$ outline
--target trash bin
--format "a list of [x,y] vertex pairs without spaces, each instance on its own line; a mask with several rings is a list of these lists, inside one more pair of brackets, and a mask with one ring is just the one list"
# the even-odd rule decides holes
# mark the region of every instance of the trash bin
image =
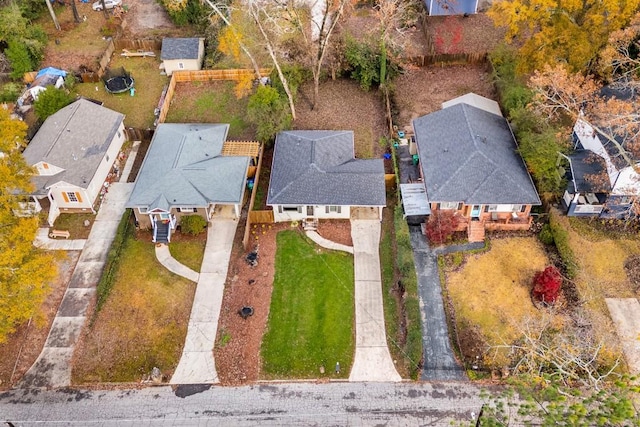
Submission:
[[412,157],[413,165],[418,165],[419,161],[419,156],[418,154],[414,154]]

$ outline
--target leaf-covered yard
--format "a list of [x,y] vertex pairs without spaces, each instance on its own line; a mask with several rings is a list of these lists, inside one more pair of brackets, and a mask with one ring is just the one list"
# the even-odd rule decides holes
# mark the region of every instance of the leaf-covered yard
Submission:
[[128,236],[121,254],[115,282],[108,298],[92,324],[86,331],[74,355],[73,383],[112,382],[138,382],[156,366],[166,375],[171,375],[179,360],[184,343],[195,288],[195,284],[166,270],[155,258],[154,245],[144,239],[136,239],[132,231]]
[[501,366],[506,363],[506,355],[499,352],[485,352],[488,346],[510,344],[519,337],[516,327],[529,317],[536,317],[541,314],[534,306],[530,297],[531,282],[535,273],[545,268],[549,261],[540,243],[533,236],[492,240],[490,251],[483,253],[466,255],[466,261],[454,271],[446,272],[446,291],[453,304],[462,353],[468,358],[477,356],[490,365]]

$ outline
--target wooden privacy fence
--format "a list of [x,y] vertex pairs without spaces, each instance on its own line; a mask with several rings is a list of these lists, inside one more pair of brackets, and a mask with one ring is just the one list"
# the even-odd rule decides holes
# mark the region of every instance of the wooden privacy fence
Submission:
[[249,212],[249,220],[251,224],[262,223],[274,223],[274,215],[273,210],[253,210]]
[[117,39],[114,43],[116,50],[126,49],[131,50],[160,51],[162,47],[162,41],[157,39],[137,39],[133,40],[129,39]]
[[[238,81],[250,77],[255,77],[255,71],[251,69],[226,69],[224,70],[209,70],[175,71],[172,75],[172,80],[174,79],[178,82],[205,81],[212,81],[227,80]],[[271,74],[271,69],[264,68],[259,69],[261,77],[265,77]]]
[[[175,89],[178,82],[206,81],[229,80],[236,81],[246,77],[248,75],[255,76],[254,70],[244,69],[230,69],[226,70],[209,70],[187,71],[177,71],[173,73],[168,86],[166,94],[158,115],[157,123],[164,123],[168,114],[170,105],[173,97],[175,93]],[[269,69],[260,69],[261,77],[268,76],[272,70]]]

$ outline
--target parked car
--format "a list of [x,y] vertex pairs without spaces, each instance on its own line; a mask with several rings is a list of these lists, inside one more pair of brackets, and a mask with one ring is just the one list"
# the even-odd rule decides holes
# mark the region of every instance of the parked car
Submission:
[[[112,9],[117,6],[121,5],[122,1],[123,0],[104,0],[104,7],[106,7],[106,9]],[[101,0],[97,0],[99,1],[94,2],[92,6],[93,10],[98,11],[102,11],[103,9],[103,5]]]

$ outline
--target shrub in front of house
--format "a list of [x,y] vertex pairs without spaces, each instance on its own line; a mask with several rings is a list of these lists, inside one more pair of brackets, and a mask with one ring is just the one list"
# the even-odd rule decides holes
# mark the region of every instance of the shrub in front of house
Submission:
[[426,225],[426,235],[430,242],[437,245],[443,244],[450,240],[456,230],[459,223],[458,217],[454,215],[454,210],[435,210],[431,215]]
[[559,294],[562,283],[562,278],[558,269],[554,266],[548,266],[542,271],[536,273],[533,280],[533,295],[536,300],[546,304],[553,304],[556,300]]
[[207,225],[206,221],[203,217],[196,215],[189,215],[181,218],[180,225],[182,233],[193,235],[197,235],[204,231]]

